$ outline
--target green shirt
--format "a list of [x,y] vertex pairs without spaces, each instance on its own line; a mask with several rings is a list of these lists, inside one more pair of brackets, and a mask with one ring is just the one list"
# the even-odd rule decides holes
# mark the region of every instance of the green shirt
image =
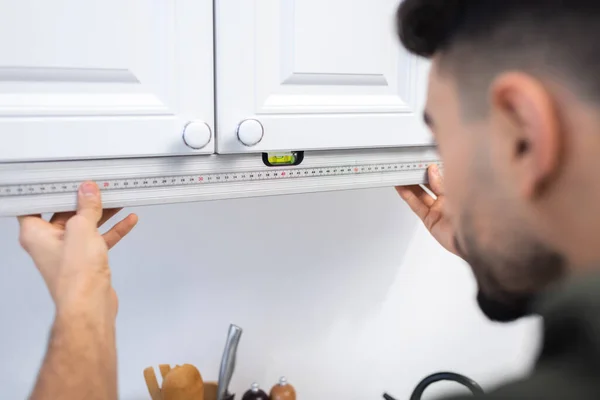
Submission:
[[567,281],[555,288],[544,293],[533,303],[532,308],[535,313],[543,317],[543,345],[532,373],[527,378],[507,384],[482,396],[470,396],[452,397],[445,400],[465,400],[482,398],[489,399],[555,399],[566,400],[589,399],[600,399],[600,272]]

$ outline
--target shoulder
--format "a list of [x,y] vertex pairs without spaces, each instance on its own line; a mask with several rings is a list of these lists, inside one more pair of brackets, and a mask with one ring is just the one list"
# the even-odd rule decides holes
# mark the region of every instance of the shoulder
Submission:
[[543,317],[543,344],[532,374],[526,379],[506,385],[491,393],[487,398],[507,399],[600,399],[600,382],[597,378],[600,374],[600,273],[591,273],[570,278],[542,294],[534,305],[536,313]]
[[504,385],[479,397],[462,397],[450,398],[445,400],[464,400],[481,398],[490,399],[544,399],[548,400],[583,399],[600,399],[600,325],[600,273],[590,273],[581,276],[570,278],[540,295],[534,306],[534,312],[543,317],[543,344],[534,369],[527,378]]

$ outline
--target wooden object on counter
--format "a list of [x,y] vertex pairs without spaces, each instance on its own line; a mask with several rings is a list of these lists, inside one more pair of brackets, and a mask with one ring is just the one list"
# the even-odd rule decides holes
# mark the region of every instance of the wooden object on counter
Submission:
[[163,380],[164,380],[166,376],[171,370],[171,366],[167,364],[160,364],[159,367],[160,372]]
[[201,374],[195,366],[189,364],[185,364],[181,366],[177,366],[169,371],[164,378],[161,391],[163,400],[204,400],[204,385]]
[[216,382],[205,382],[204,385],[204,400],[217,400],[218,383]]
[[144,370],[144,377],[150,396],[152,400],[162,400],[162,396],[160,387],[157,380],[153,367],[149,367]]
[[281,377],[278,383],[274,386],[272,388],[269,396],[270,400],[296,400],[296,393],[294,387],[288,383],[286,377]]
[[[153,367],[149,367],[144,370],[144,376],[151,400],[165,400],[163,397],[163,393],[159,384]],[[203,397],[197,397],[192,400],[217,400],[218,383],[213,381],[208,382],[203,382]],[[159,365],[159,370],[163,378],[163,388],[164,386],[165,378],[172,370],[170,366],[166,364]],[[175,380],[176,376],[169,378],[169,381]],[[185,369],[189,371],[189,367],[184,365]],[[181,368],[180,366],[175,368]]]

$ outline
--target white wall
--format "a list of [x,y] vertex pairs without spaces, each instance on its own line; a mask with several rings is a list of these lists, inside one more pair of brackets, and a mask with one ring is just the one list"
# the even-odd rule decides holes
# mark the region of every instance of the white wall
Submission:
[[[141,372],[145,367],[162,363],[194,363],[208,380],[215,380],[229,322],[244,327],[232,388],[240,395],[255,380],[269,387],[283,374],[296,386],[300,399],[379,399],[384,390],[404,400],[423,376],[443,369],[464,373],[488,387],[511,376],[526,372],[537,348],[537,321],[525,321],[509,326],[492,325],[480,315],[473,300],[475,287],[467,266],[439,247],[391,189],[382,189],[145,208],[139,209],[140,225],[111,255],[115,286],[120,298],[118,331],[120,392],[122,399],[149,399]],[[17,243],[17,224],[13,219],[0,221],[0,264],[3,270],[0,285],[0,398],[25,398],[31,386],[45,347],[53,309],[41,279]],[[427,392],[429,399],[452,387],[442,384]]]

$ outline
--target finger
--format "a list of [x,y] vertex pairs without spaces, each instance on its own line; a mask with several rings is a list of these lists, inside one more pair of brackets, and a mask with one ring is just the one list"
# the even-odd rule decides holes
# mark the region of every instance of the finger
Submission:
[[424,192],[423,189],[418,186],[406,186],[404,187],[397,187],[396,189],[399,194],[402,198],[408,205],[415,214],[422,220],[426,217],[429,212],[430,208],[423,202],[422,197],[419,191]]
[[103,236],[104,239],[109,250],[117,244],[135,227],[138,221],[138,217],[134,214],[130,214],[130,215],[118,223],[114,226],[107,232]]
[[[50,220],[52,224],[59,228],[64,228],[67,222],[76,212],[65,212],[63,213],[58,213],[54,214]],[[103,224],[114,216],[123,209],[121,208],[114,209],[107,209],[103,210],[103,213],[101,218],[97,225],[99,227],[103,225]]]
[[433,193],[433,189],[432,189],[430,184],[422,184],[421,186],[426,188],[430,193],[429,194],[438,197],[434,194],[436,193]]
[[65,229],[64,228],[67,222],[71,217],[75,215],[75,212],[64,212],[62,213],[57,213],[52,216],[49,222],[55,226],[59,228]]
[[79,187],[78,194],[77,215],[81,216],[91,223],[96,227],[102,216],[102,205],[100,191],[97,185],[93,182],[85,182]]
[[432,198],[436,201],[440,198],[441,194],[440,196],[436,195],[432,188],[430,184],[423,184],[420,186],[424,188],[424,189],[429,195]]
[[98,223],[98,227],[102,226],[105,223],[122,210],[122,208],[117,208],[113,209],[107,209],[103,210],[103,213],[101,218],[99,222]]
[[440,171],[438,166],[434,164],[428,168],[429,186],[428,186],[436,196],[442,196],[444,193],[443,182],[443,178]]
[[443,211],[442,202],[436,202],[429,210],[428,214],[423,218],[423,222],[427,229],[431,232],[434,227],[443,217]]
[[[420,201],[424,203],[427,207],[431,207],[435,203],[436,199],[419,185],[410,186],[406,187],[409,190],[416,196],[418,197]],[[403,188],[398,186],[396,189],[398,193],[399,193],[401,197],[403,196],[402,192]]]
[[24,223],[28,223],[26,222],[33,219],[41,219],[41,214],[33,214],[31,215],[17,216],[18,221],[21,228],[22,228]]
[[44,236],[45,230],[41,228],[45,222],[41,217],[41,215],[29,215],[27,216],[18,216],[19,226],[19,242],[22,248],[28,253],[33,250],[34,246],[39,243],[43,244],[49,240],[45,239],[40,240],[40,238]]

